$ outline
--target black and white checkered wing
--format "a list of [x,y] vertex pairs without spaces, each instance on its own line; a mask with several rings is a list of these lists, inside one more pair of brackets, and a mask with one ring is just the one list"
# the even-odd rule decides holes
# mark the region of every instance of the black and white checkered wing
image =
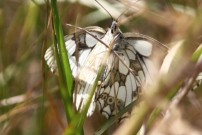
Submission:
[[109,58],[105,66],[105,69],[99,83],[98,88],[96,95],[96,99],[97,105],[101,113],[108,118],[115,115],[117,113],[132,102],[136,100],[141,89],[145,85],[152,83],[152,78],[151,74],[156,72],[153,64],[148,58],[152,52],[152,48],[153,44],[159,43],[146,38],[136,34],[123,34],[123,38],[119,39],[116,44],[118,49],[114,49],[118,56],[112,53]]

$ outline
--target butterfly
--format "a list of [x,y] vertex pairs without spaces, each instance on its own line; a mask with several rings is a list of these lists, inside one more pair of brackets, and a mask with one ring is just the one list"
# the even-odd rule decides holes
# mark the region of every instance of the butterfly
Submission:
[[[107,119],[115,115],[121,110],[132,102],[138,99],[139,92],[143,86],[151,83],[153,78],[154,66],[152,62],[149,58],[152,54],[152,49],[154,45],[162,46],[162,44],[156,40],[150,37],[137,33],[122,33],[118,26],[117,21],[113,21],[110,28],[106,31],[98,26],[92,26],[81,29],[72,34],[65,36],[65,43],[73,76],[78,83],[77,86],[77,93],[75,93],[77,96],[75,105],[77,109],[82,109],[87,101],[100,67],[103,59],[107,56],[107,58],[103,65],[103,71],[97,85],[94,95],[87,114],[88,116],[92,115],[96,107],[97,107],[101,114],[103,114]],[[44,58],[51,70],[53,72],[57,73],[57,66],[53,47],[49,47],[45,53]]]

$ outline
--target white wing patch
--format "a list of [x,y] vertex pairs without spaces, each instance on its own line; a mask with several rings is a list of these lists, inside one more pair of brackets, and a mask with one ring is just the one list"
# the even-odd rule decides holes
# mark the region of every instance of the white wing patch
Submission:
[[125,85],[127,90],[126,90],[128,97],[126,95],[126,105],[130,104],[132,101],[131,99],[133,99],[132,94],[133,96],[133,91],[131,90],[136,90],[137,86],[136,88],[136,83],[133,82],[135,82],[135,78],[134,77],[131,73],[127,76]]
[[[96,44],[93,44],[98,42],[97,39],[88,34],[86,34],[86,45],[87,43],[89,47],[92,47]],[[93,34],[93,33],[92,32],[92,34]],[[94,32],[94,34],[95,34],[95,33]]]
[[68,49],[69,56],[73,55],[74,51],[75,53],[76,48],[76,44],[74,40],[70,39],[71,40],[67,40],[65,43],[67,51]]
[[137,52],[144,56],[150,56],[152,52],[152,44],[150,42],[143,40],[134,40],[131,39],[127,40],[128,43],[134,47]]
[[[120,60],[121,59],[123,62],[120,62],[119,63],[119,72],[125,75],[127,75],[128,71],[129,73],[128,67],[130,66],[130,62],[128,57],[124,54],[120,56]],[[126,64],[126,66],[122,63],[124,62]]]

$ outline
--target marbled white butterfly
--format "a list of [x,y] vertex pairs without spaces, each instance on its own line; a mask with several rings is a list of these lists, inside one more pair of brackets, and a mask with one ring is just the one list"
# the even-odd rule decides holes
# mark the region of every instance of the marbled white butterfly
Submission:
[[[108,57],[104,66],[104,70],[97,86],[97,89],[92,102],[88,111],[88,115],[92,114],[96,106],[96,105],[101,113],[108,118],[114,115],[123,108],[129,104],[133,101],[137,99],[138,93],[143,85],[150,83],[152,79],[150,74],[154,68],[153,67],[152,63],[148,58],[152,52],[152,44],[161,45],[159,42],[147,36],[135,33],[122,33],[119,28],[116,21],[113,21],[111,27],[105,33],[105,30],[99,27],[95,26],[85,28],[84,27],[85,31],[80,30],[70,35],[65,37],[65,42],[68,53],[72,71],[73,76],[78,79],[77,99],[76,104],[77,110],[82,99],[81,109],[87,100],[94,81],[95,79],[105,53],[109,50],[110,45],[112,44],[112,51]],[[44,57],[46,61],[52,72],[57,72],[57,66],[55,58],[54,53],[53,47],[50,47],[46,52]],[[97,40],[101,39],[107,46],[104,45]],[[79,52],[77,57],[76,53],[77,48]],[[90,34],[86,33],[87,30]]]

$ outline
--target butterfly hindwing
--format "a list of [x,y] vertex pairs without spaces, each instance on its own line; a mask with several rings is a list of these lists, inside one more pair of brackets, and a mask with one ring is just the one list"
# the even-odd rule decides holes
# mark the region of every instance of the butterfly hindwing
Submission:
[[[154,70],[154,66],[148,57],[152,54],[152,46],[155,44],[160,44],[158,41],[152,40],[146,36],[143,39],[142,35],[129,33],[122,37],[121,39],[114,44],[118,44],[118,50],[114,50],[118,55],[118,56],[112,53],[109,57],[107,62],[105,68],[103,75],[100,79],[100,82],[97,89],[96,98],[97,105],[100,111],[104,116],[108,118],[115,115],[117,113],[132,102],[136,100],[141,89],[143,85],[147,84],[151,84],[152,80],[152,76],[150,74]],[[111,66],[109,63],[112,61]],[[150,70],[151,67],[153,70]]]

